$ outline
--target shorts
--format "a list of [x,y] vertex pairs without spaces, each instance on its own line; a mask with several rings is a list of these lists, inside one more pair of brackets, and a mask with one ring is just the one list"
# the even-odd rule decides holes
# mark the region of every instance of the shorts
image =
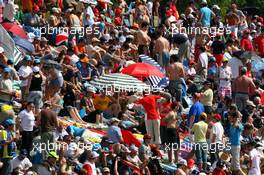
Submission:
[[207,157],[208,147],[207,142],[198,142],[200,143],[195,143],[195,155],[197,160],[197,164],[206,163],[207,163]]
[[176,128],[167,128],[166,131],[166,138],[167,136],[166,141],[166,143],[169,144],[177,144],[178,148],[180,147],[180,140],[178,132]]
[[168,66],[170,61],[170,54],[167,52],[163,52],[162,55],[162,62],[163,66]]
[[30,91],[28,96],[27,99],[28,102],[33,102],[33,105],[34,103],[36,109],[38,109],[42,108],[43,104],[43,99],[42,101],[43,95],[42,91]]

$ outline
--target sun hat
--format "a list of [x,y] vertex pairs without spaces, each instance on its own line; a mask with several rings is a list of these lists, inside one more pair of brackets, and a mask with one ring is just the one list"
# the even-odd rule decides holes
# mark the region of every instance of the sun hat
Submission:
[[228,58],[224,57],[222,61],[223,62],[228,62]]
[[220,7],[218,5],[214,5],[213,4],[212,9],[215,9],[220,10]]
[[48,153],[48,157],[51,157],[56,159],[57,161],[59,157],[55,151],[51,151]]
[[241,73],[246,73],[247,72],[247,68],[246,67],[242,67],[241,69]]
[[181,165],[187,166],[187,161],[185,159],[181,159],[181,161],[180,159],[178,164]]
[[219,152],[219,154],[218,154],[220,159],[226,162],[229,162],[231,158],[231,155],[229,153],[223,152]]
[[108,167],[104,167],[102,170],[102,173],[110,173],[110,169]]
[[84,58],[80,59],[80,62],[85,63],[89,63],[89,61],[88,57],[85,56]]
[[26,61],[32,61],[32,60],[31,56],[27,55],[25,55],[23,60]]
[[120,120],[119,119],[114,117],[114,119],[113,117],[110,121],[110,123],[113,123],[118,122],[119,124]]
[[32,70],[33,70],[34,73],[36,73],[40,71],[40,68],[38,66],[34,66]]
[[5,122],[4,120],[2,124],[5,126],[15,125],[15,123],[13,119],[6,119]]
[[138,149],[135,145],[131,145],[129,148],[130,151],[133,152],[138,152]]

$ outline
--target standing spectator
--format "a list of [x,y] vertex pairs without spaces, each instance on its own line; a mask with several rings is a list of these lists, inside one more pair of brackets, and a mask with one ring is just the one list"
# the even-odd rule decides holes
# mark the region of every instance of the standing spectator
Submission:
[[206,81],[202,84],[204,85],[203,90],[203,92],[201,94],[201,102],[204,106],[205,111],[204,111],[209,117],[213,111],[213,90],[211,88],[211,82],[207,81]]
[[150,143],[152,138],[149,134],[145,134],[143,138],[143,141],[139,149],[139,157],[142,162],[149,161],[149,159],[151,156],[151,150]]
[[32,70],[31,66],[32,58],[28,55],[26,55],[23,60],[24,62],[24,64],[20,67],[18,71],[19,77],[21,81],[20,89],[21,89],[22,96],[22,100],[26,100],[26,96],[28,92],[28,89],[32,74]]
[[255,86],[253,80],[250,78],[246,76],[247,68],[245,67],[244,66],[241,70],[241,76],[238,77],[234,82],[233,90],[235,93],[235,101],[240,111],[246,107],[246,103],[249,98],[249,94],[255,90]]
[[219,69],[219,76],[218,74],[219,80],[219,86],[218,90],[221,102],[222,100],[223,102],[224,97],[228,96],[231,97],[231,92],[232,92],[231,88],[231,84],[232,72],[231,67],[228,66],[228,60],[229,59],[225,58],[223,60],[223,67],[222,65]]
[[40,72],[40,68],[36,66],[34,67],[33,68],[33,73],[32,78],[30,84],[29,90],[29,94],[27,98],[28,100],[26,101],[29,101],[33,103],[35,107],[35,114],[38,115],[43,105],[43,98],[42,87],[43,81],[42,74]]
[[261,33],[261,34],[254,39],[254,47],[256,50],[257,54],[259,54],[263,59],[264,55],[264,28],[262,28]]
[[201,5],[202,8],[200,10],[200,15],[199,20],[202,24],[203,27],[210,27],[211,19],[211,18],[215,16],[214,12],[210,9],[207,6],[207,0],[202,0]]
[[232,58],[228,61],[228,66],[230,66],[232,73],[232,80],[236,79],[239,75],[240,74],[240,70],[243,66],[243,64],[241,60],[239,59],[241,55],[239,55],[243,53],[241,52],[240,51],[238,55],[238,51],[236,54],[234,53]]
[[200,115],[205,111],[204,107],[202,103],[200,103],[201,94],[197,93],[195,93],[195,95],[194,93],[192,97],[193,101],[193,104],[190,109],[188,116],[188,127],[192,128],[194,123],[197,123],[199,120]]
[[156,34],[157,39],[155,43],[154,49],[156,53],[157,55],[158,53],[158,60],[159,64],[166,68],[169,64],[170,60],[170,53],[169,55],[170,44],[168,40],[162,36],[162,35],[161,31],[157,31]]
[[152,138],[152,143],[157,144],[157,145],[161,144],[160,131],[160,116],[158,111],[157,110],[157,100],[161,98],[160,96],[154,95],[147,95],[149,96],[145,96],[141,99],[135,102],[137,104],[141,104],[144,108],[147,114],[147,116],[145,122],[147,132]]
[[176,100],[181,102],[182,98],[182,80],[180,79],[184,78],[184,70],[183,65],[180,61],[178,56],[176,55],[172,55],[171,57],[170,64],[167,69],[167,73],[170,81],[169,84],[169,91],[172,95],[175,101]]
[[190,59],[191,45],[188,38],[185,34],[179,33],[175,34],[175,32],[172,38],[172,43],[178,47],[178,53],[179,61],[182,62],[183,62],[185,58],[186,59],[189,61]]
[[231,125],[229,129],[229,139],[231,146],[231,156],[232,154],[231,169],[236,173],[240,173],[241,170],[240,165],[240,152],[241,148],[240,143],[240,137],[242,133],[243,130],[243,126],[240,121],[241,119],[237,112],[234,113],[233,112],[229,118]]
[[240,42],[241,48],[245,50],[243,51],[253,51],[253,45],[251,40],[250,42],[249,36],[250,32],[249,29],[245,29],[247,30],[244,30],[243,35],[243,37],[241,41]]
[[216,62],[219,67],[220,65],[221,67],[222,63],[224,57],[225,45],[223,41],[221,39],[221,35],[217,33],[216,36],[216,40],[212,43],[211,47],[212,49],[212,53],[215,58],[216,58]]
[[19,119],[21,120],[21,124],[22,132],[21,131],[22,138],[22,142],[21,149],[26,149],[29,156],[29,154],[32,148],[33,136],[33,131],[35,124],[35,119],[34,112],[35,107],[33,103],[32,102],[28,102],[25,109],[21,111],[18,115]]
[[196,67],[196,71],[198,75],[201,75],[203,79],[206,79],[207,78],[208,62],[209,61],[208,58],[208,52],[207,54],[206,49],[203,45],[201,48],[200,46],[200,52],[198,62]]
[[48,143],[54,143],[55,139],[54,140],[54,135],[53,133],[58,126],[58,124],[57,117],[55,113],[49,109],[43,109],[40,113],[40,118],[41,138],[41,143],[47,144],[46,145],[46,147],[47,149]]
[[195,154],[197,159],[197,163],[200,171],[202,170],[206,170],[207,166],[207,147],[206,136],[208,125],[206,122],[207,116],[204,112],[200,116],[200,120],[199,122],[194,124],[192,129],[193,135],[194,133],[195,150]]
[[213,165],[219,161],[218,153],[224,150],[219,150],[224,144],[223,140],[224,136],[224,129],[221,123],[221,119],[222,119],[221,115],[217,114],[214,114],[212,117],[213,125],[210,134],[210,141],[211,147],[210,145],[211,151],[210,155],[211,159],[211,164]]

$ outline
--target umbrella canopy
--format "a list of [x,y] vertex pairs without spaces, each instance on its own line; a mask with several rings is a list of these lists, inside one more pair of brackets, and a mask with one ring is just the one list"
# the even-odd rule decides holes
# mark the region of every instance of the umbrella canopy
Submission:
[[117,73],[113,73],[115,74],[108,74],[101,76],[100,77],[96,79],[91,81],[90,83],[99,89],[105,89],[103,88],[110,90],[108,89],[116,88],[114,89],[120,92],[142,92],[145,90],[149,90],[150,88],[150,87],[141,81],[129,75]]
[[23,29],[23,28],[14,23],[6,22],[1,24],[8,32],[12,32],[14,35],[21,37],[19,38],[27,39],[27,35]]
[[135,77],[142,78],[148,77],[151,76],[156,76],[162,78],[164,78],[165,77],[163,73],[157,68],[156,67],[149,64],[143,63],[135,63],[137,64],[132,64],[125,68],[121,71],[122,73],[130,75]]
[[32,43],[25,39],[21,38],[17,36],[14,36],[13,39],[16,45],[18,46],[22,49],[27,52],[34,52],[35,50],[35,49]]

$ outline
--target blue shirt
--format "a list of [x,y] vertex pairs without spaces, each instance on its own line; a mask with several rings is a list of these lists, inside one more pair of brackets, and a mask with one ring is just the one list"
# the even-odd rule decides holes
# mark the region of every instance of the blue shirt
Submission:
[[119,143],[121,138],[122,138],[122,136],[121,129],[119,127],[115,126],[110,126],[107,133],[109,139],[115,143]]
[[210,23],[212,14],[212,12],[208,7],[204,7],[200,9],[200,11],[202,16],[201,23],[202,21],[202,26],[205,27],[210,27]]
[[76,137],[76,136],[80,136],[81,137],[85,130],[84,128],[81,128],[73,126],[68,126],[66,130],[68,132],[72,134]]
[[200,115],[204,112],[204,108],[203,104],[198,101],[198,102],[195,103],[191,106],[188,117],[188,125],[190,128],[190,122],[191,116],[195,116],[194,122],[193,124],[198,122],[199,120]]
[[240,137],[243,130],[243,126],[241,123],[238,128],[236,128],[231,125],[229,129],[229,141],[231,144],[231,145],[235,146],[239,146],[240,144]]

